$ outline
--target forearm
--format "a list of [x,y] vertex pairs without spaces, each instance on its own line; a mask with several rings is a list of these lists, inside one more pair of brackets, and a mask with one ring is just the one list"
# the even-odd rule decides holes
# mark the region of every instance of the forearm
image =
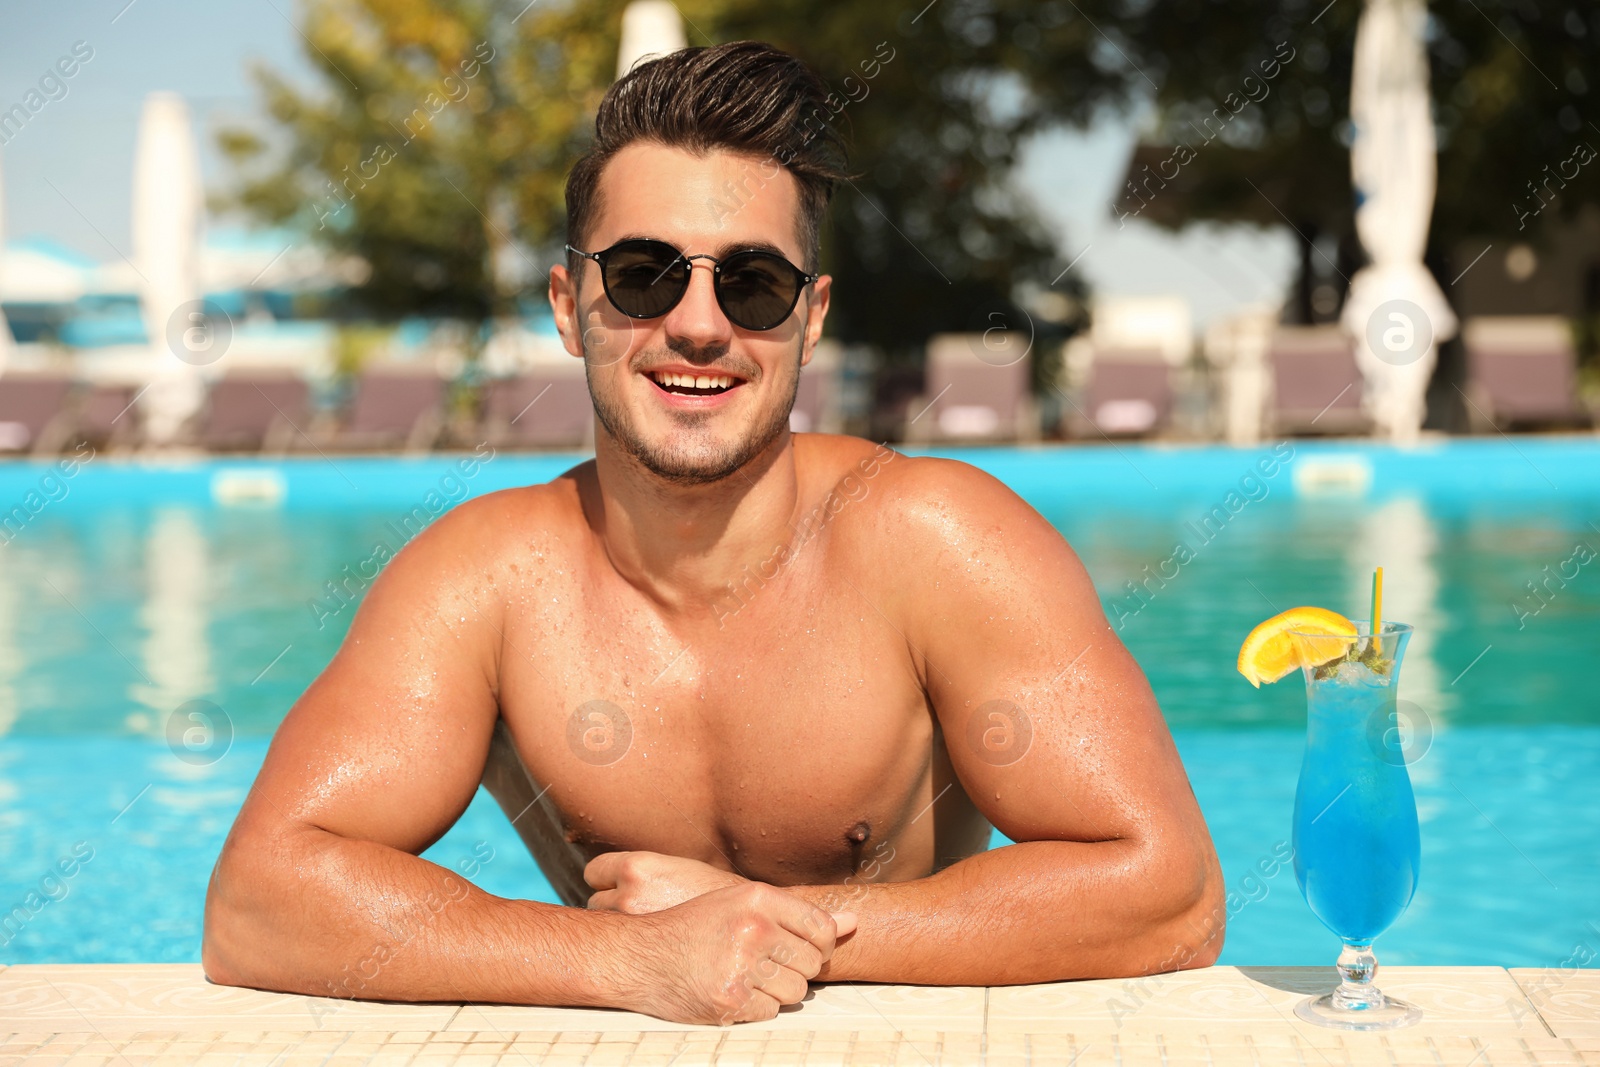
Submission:
[[1097,977],[1118,977],[1211,964],[1222,946],[1221,872],[1213,857],[1194,873],[1190,864],[1152,863],[1147,846],[1124,841],[1092,842],[1036,841],[1014,844],[974,855],[930,877],[904,882],[790,887],[790,891],[830,911],[850,910],[858,914],[858,932],[840,943],[817,980],[850,980],[945,985],[999,985]]
[[443,867],[384,845],[348,839],[314,828],[303,828],[245,848],[229,841],[213,877],[207,901],[203,957],[208,976],[221,983],[324,996],[420,1001],[455,1000],[562,1005],[617,1005],[627,969],[612,963],[621,959],[622,926],[635,917],[494,897]]

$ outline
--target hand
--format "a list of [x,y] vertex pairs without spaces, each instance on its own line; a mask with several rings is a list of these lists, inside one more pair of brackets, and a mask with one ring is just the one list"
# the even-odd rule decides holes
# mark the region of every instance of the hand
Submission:
[[854,931],[857,921],[853,912],[828,913],[781,889],[761,883],[747,882],[701,894],[680,905],[629,920],[632,935],[618,960],[626,969],[619,993],[620,1006],[677,1022],[721,1025],[774,1018],[782,1006],[802,1001],[812,979],[831,956],[837,939]]
[[744,877],[699,861],[647,851],[608,852],[589,862],[584,871],[585,882],[596,891],[588,900],[588,909],[612,910],[635,915],[662,911],[714,890],[749,883]]

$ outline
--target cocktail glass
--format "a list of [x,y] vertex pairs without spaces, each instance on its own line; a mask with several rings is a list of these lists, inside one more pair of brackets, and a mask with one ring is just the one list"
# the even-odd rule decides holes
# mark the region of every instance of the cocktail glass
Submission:
[[1412,626],[1386,621],[1375,635],[1364,620],[1355,622],[1359,637],[1347,638],[1292,631],[1304,665],[1343,652],[1334,662],[1304,667],[1308,708],[1307,742],[1295,800],[1293,835],[1295,877],[1313,913],[1345,944],[1336,963],[1341,982],[1334,992],[1299,1003],[1295,1015],[1314,1024],[1348,1030],[1384,1030],[1412,1025],[1422,1017],[1417,1007],[1383,994],[1374,983],[1378,964],[1370,946],[1408,906],[1416,889],[1420,860],[1420,841],[1417,812],[1396,712],[1399,669]]

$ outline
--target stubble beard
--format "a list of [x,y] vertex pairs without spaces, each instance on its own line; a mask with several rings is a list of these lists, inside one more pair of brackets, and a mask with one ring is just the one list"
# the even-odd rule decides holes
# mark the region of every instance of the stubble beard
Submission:
[[[664,441],[649,441],[625,407],[603,387],[597,388],[597,380],[585,345],[585,375],[598,420],[624,452],[657,477],[676,485],[702,485],[717,482],[734,474],[767,449],[786,430],[798,390],[797,372],[785,402],[775,405],[744,439],[730,442],[714,438],[708,428],[698,433],[694,432],[718,416],[713,412],[669,412],[675,428]],[[632,361],[631,373],[638,373],[637,366],[647,366],[662,360],[641,354]],[[752,378],[743,388],[756,384]]]

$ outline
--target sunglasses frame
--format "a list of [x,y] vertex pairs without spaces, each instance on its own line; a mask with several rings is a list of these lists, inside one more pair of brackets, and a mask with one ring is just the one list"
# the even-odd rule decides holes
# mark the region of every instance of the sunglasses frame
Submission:
[[[649,319],[661,317],[671,312],[687,294],[689,282],[685,281],[682,290],[663,311],[652,315],[636,315],[620,306],[612,293],[606,269],[606,258],[626,245],[655,244],[671,250],[678,257],[668,266],[669,270],[680,261],[688,263],[692,269],[692,261],[700,259],[710,260],[713,265],[713,289],[717,304],[729,321],[743,329],[759,332],[774,330],[788,320],[805,288],[819,279],[821,273],[807,273],[780,255],[767,249],[740,249],[720,258],[705,254],[685,255],[668,242],[647,238],[629,238],[597,252],[586,252],[567,244],[566,250],[598,264],[601,270],[601,280],[609,302],[621,313],[633,319]],[[743,255],[758,255],[777,262],[788,268],[800,283],[782,317],[768,326],[753,326],[740,321],[726,305],[721,284],[723,264]]]

